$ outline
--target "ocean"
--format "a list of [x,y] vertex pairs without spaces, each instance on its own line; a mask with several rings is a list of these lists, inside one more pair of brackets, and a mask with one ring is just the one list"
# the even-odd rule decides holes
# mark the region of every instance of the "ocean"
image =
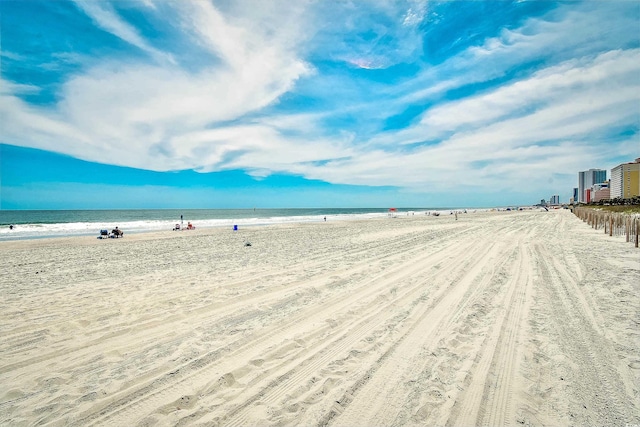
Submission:
[[[325,215],[328,221],[382,217],[388,216],[388,208],[309,208],[305,209],[153,209],[139,210],[135,209],[121,210],[0,210],[0,241],[55,237],[99,235],[101,229],[111,230],[117,226],[127,234],[154,231],[171,230],[182,221],[184,227],[189,221],[197,228],[244,226],[252,226],[287,223],[317,222],[324,221]],[[422,214],[431,211],[448,209],[403,208],[397,210],[397,215]]]

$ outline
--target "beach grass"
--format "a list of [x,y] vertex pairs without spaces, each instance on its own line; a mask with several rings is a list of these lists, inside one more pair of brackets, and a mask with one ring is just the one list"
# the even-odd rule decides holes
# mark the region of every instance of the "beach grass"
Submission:
[[632,214],[640,214],[640,205],[581,205],[581,207],[584,207],[599,210],[613,212]]

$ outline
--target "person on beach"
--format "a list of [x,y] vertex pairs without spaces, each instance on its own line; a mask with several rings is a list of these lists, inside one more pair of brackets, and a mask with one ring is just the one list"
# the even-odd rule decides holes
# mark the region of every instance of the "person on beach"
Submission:
[[326,220],[326,215],[324,218],[325,223],[327,219]]

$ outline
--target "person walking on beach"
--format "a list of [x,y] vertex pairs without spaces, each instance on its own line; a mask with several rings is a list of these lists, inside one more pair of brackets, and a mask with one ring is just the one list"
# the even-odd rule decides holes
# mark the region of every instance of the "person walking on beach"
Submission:
[[183,217],[182,213],[180,217],[181,219],[181,227],[183,224]]

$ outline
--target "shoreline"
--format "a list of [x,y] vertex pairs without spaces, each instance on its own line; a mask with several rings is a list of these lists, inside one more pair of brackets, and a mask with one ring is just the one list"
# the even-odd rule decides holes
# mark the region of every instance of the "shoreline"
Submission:
[[[114,225],[105,226],[104,222],[82,223],[25,224],[10,230],[6,227],[0,229],[0,243],[4,241],[43,239],[53,238],[98,236],[101,229],[112,230],[117,224],[121,230],[130,235],[151,232],[160,232],[174,229],[176,224],[180,224],[179,220],[170,219],[161,221],[141,222],[113,221]],[[389,212],[385,211],[376,211],[378,212],[333,214],[319,214],[299,216],[253,217],[202,219],[198,220],[186,219],[182,225],[186,227],[186,222],[192,222],[197,229],[212,229],[230,227],[234,225],[241,227],[266,226],[281,224],[296,224],[325,222],[324,218],[332,222],[339,221],[366,220],[374,218],[388,218]],[[454,212],[449,210],[442,211],[436,210],[421,211],[399,211],[394,213],[396,217],[422,215],[429,215],[436,212]],[[473,212],[484,212],[490,210],[473,210]]]
[[[178,230],[149,230],[129,232],[125,231],[125,237],[100,239],[97,233],[91,234],[45,237],[24,238],[9,240],[0,240],[0,247],[15,244],[17,248],[22,245],[31,246],[37,246],[41,243],[45,245],[54,245],[58,243],[86,245],[94,245],[106,244],[111,241],[118,242],[156,240],[194,236],[209,236],[227,232],[236,235],[240,235],[249,231],[264,228],[272,229],[311,226],[317,225],[344,224],[364,222],[408,220],[417,219],[416,216],[399,216],[395,218],[382,216],[369,218],[353,218],[329,219],[325,222],[321,219],[313,221],[294,221],[259,224],[240,224],[237,231],[233,229],[233,224],[208,227],[197,227],[191,230],[186,229]],[[439,220],[445,220],[449,215],[441,216]]]

